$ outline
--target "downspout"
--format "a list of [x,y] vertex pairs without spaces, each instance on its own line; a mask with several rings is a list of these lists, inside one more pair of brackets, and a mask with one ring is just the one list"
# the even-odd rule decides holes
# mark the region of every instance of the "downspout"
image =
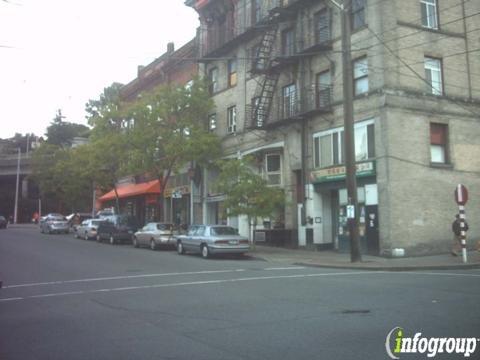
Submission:
[[465,49],[467,70],[468,92],[468,96],[469,100],[472,100],[472,88],[471,71],[470,58],[469,49],[469,45],[467,31],[466,18],[465,1],[462,1],[462,7],[463,25],[464,31]]

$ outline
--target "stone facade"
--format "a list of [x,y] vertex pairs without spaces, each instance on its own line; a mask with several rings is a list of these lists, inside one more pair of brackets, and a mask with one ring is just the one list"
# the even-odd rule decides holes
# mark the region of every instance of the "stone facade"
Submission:
[[[480,123],[480,40],[478,36],[480,3],[475,1],[448,0],[438,1],[426,10],[427,17],[422,18],[421,0],[364,1],[358,0],[355,4],[355,24],[352,36],[352,57],[354,61],[364,59],[366,65],[357,67],[358,93],[354,101],[354,115],[359,134],[356,140],[365,141],[361,163],[373,166],[374,172],[358,180],[361,196],[361,228],[365,252],[387,254],[394,248],[404,248],[408,256],[444,252],[449,248],[452,237],[450,225],[458,209],[452,197],[456,184],[463,183],[471,191],[466,213],[470,224],[469,243],[480,240]],[[199,12],[201,24],[197,41],[203,76],[209,77],[216,68],[214,99],[216,106],[216,133],[222,137],[226,157],[252,153],[262,160],[259,170],[265,172],[266,155],[280,154],[282,179],[279,185],[285,189],[288,202],[284,215],[285,227],[298,229],[298,245],[313,248],[333,248],[346,251],[344,184],[341,177],[330,181],[323,170],[340,173],[342,145],[343,99],[340,11],[330,1],[274,0],[257,2],[253,0],[228,0],[192,1],[185,2]],[[265,34],[272,29],[275,37],[270,50],[271,67],[278,73],[268,118],[260,128],[252,128],[252,98],[261,94],[264,73],[251,71],[253,62],[260,57],[253,49],[265,39]],[[325,71],[329,71],[328,106],[319,105],[320,80]],[[440,145],[445,159],[440,161],[431,154],[438,149],[432,129],[438,124],[446,132]],[[228,109],[236,106],[236,129],[229,132]],[[229,63],[236,61],[236,84],[229,87]],[[429,59],[440,66],[427,74],[425,62]],[[326,33],[315,29],[325,18],[328,24]],[[247,227],[241,220],[228,220],[245,232]],[[208,206],[204,205],[204,221],[208,218]],[[327,34],[328,40],[322,43],[318,39]],[[292,41],[293,53],[286,53]],[[322,164],[327,157],[330,163]]]

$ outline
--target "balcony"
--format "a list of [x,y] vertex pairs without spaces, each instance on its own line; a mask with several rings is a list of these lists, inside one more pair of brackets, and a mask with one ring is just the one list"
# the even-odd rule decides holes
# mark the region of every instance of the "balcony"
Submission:
[[238,43],[250,40],[263,32],[274,24],[294,18],[301,7],[306,4],[313,2],[313,0],[272,0],[268,1],[260,0],[256,1],[252,0],[247,0],[239,1],[235,7],[233,7],[223,0],[211,1],[190,0],[187,5],[192,6],[199,12],[201,20],[200,35],[199,33],[200,42],[199,47],[200,57],[205,58],[223,55],[235,48]]
[[318,89],[303,89],[303,98],[299,91],[290,91],[288,96],[277,96],[274,100],[269,114],[261,106],[256,108],[252,105],[246,105],[246,118],[252,128],[267,128],[277,126],[292,121],[330,112],[332,111],[332,103],[333,99],[332,90],[332,86],[323,85]]

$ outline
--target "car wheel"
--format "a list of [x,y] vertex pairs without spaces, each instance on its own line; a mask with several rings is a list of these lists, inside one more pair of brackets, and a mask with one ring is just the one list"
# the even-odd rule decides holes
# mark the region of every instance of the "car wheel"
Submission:
[[111,234],[109,239],[109,243],[112,245],[115,245],[115,239],[113,235]]
[[210,257],[210,252],[208,246],[204,244],[203,246],[202,244],[201,253],[203,258],[206,259]]
[[181,241],[180,240],[177,244],[177,252],[180,256],[181,255],[185,254],[185,250]]
[[100,235],[97,235],[96,237],[96,241],[100,243],[101,242],[101,238]]
[[136,248],[140,247],[139,246],[138,240],[135,235],[133,238],[133,246]]
[[84,240],[89,240],[89,237],[87,231],[84,236]]
[[157,248],[157,246],[153,238],[152,240],[151,238],[150,243],[150,249],[152,250],[156,250]]

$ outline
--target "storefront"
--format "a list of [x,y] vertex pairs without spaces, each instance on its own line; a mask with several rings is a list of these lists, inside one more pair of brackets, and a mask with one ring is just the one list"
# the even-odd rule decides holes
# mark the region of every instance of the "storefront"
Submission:
[[[350,235],[348,227],[347,212],[348,198],[345,183],[346,171],[344,166],[336,166],[311,172],[311,181],[314,187],[314,191],[321,199],[322,204],[327,204],[327,206],[323,206],[323,218],[328,219],[331,226],[331,237],[334,248],[341,252],[350,252]],[[378,255],[379,251],[379,237],[378,226],[379,222],[378,213],[378,194],[376,180],[375,161],[367,161],[365,162],[357,163],[357,189],[359,220],[359,229],[361,252],[374,255]]]
[[176,187],[172,187],[165,189],[164,195],[165,199],[165,220],[174,224],[178,226],[186,227],[190,224],[191,218],[191,213],[190,209],[191,205],[191,195],[190,186],[186,185]]
[[111,207],[115,208],[116,197],[118,194],[120,209],[120,213],[134,216],[141,225],[152,221],[159,221],[159,205],[160,183],[158,179],[141,183],[128,183],[119,185],[116,190],[112,190],[98,198],[101,208]]

